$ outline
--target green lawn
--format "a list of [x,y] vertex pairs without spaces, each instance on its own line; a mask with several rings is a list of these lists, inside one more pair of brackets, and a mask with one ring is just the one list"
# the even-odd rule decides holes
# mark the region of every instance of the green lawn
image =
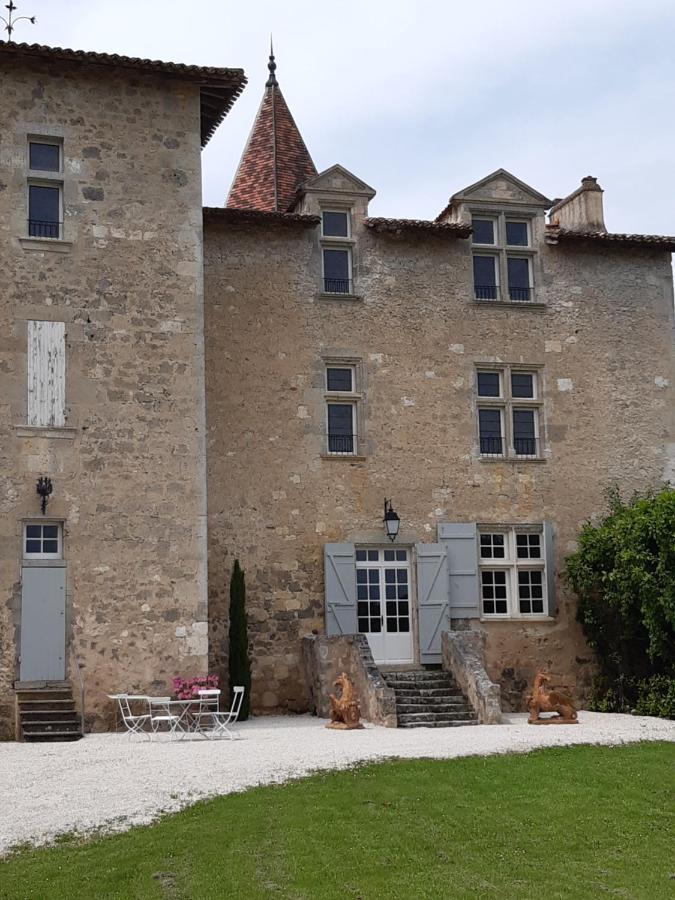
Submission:
[[523,755],[438,761],[396,761],[313,777],[283,786],[261,788],[197,805],[148,827],[91,842],[65,841],[50,849],[22,851],[0,865],[0,898],[14,898],[125,898],[363,898],[538,898],[614,896],[650,900],[675,897],[675,744],[654,743],[612,748],[586,746],[546,750]]

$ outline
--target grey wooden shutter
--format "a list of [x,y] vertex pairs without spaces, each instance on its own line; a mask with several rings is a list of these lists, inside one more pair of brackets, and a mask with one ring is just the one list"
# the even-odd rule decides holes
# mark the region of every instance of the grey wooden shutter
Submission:
[[547,614],[552,617],[555,616],[556,609],[555,596],[556,577],[555,576],[555,552],[553,536],[553,524],[549,521],[543,522],[543,531],[546,572],[547,594]]
[[27,423],[32,426],[47,426],[61,427],[65,425],[65,322],[28,321],[28,359],[27,370],[28,374]]
[[329,543],[324,546],[325,597],[325,618],[327,635],[355,634],[357,631],[356,582],[355,551],[354,543]]
[[449,578],[450,618],[476,618],[480,615],[479,598],[477,544],[477,523],[438,523],[438,538],[447,549]]
[[417,565],[417,583],[420,660],[422,664],[441,663],[441,633],[450,628],[449,613],[449,590],[447,556],[445,545],[438,543],[420,543],[416,545]]

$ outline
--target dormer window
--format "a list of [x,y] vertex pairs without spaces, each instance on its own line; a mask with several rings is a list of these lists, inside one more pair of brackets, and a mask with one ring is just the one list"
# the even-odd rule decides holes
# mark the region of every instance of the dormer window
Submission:
[[472,219],[474,298],[479,301],[532,302],[534,291],[532,257],[531,220],[513,217],[503,213],[493,216],[476,215]]
[[322,214],[322,267],[323,289],[324,293],[349,295],[353,294],[352,285],[352,251],[351,228],[351,213],[347,210],[335,210],[323,209]]

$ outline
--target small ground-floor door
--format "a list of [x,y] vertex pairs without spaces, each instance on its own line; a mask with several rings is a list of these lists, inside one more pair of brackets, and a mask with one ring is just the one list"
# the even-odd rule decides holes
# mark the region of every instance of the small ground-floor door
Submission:
[[24,566],[22,572],[21,631],[20,650],[20,681],[56,681],[65,679],[65,566],[34,567]]
[[412,621],[410,556],[408,550],[397,548],[368,549],[356,548],[356,579],[358,632],[366,634],[375,662],[381,664],[397,664],[410,663],[414,661]]

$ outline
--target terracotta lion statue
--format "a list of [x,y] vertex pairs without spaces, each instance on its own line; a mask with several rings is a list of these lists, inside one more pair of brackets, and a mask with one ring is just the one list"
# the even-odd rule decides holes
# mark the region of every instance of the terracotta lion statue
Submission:
[[[551,681],[551,675],[545,672],[540,672],[535,676],[533,691],[527,702],[529,713],[528,723],[533,724],[577,724],[577,713],[571,697],[567,691],[559,689],[549,689],[548,685]],[[556,712],[559,716],[543,719],[539,717],[542,712]]]
[[331,722],[325,727],[339,729],[357,729],[363,727],[360,721],[360,709],[353,685],[347,674],[343,672],[334,682],[334,686],[342,691],[339,697],[334,694],[329,695]]

